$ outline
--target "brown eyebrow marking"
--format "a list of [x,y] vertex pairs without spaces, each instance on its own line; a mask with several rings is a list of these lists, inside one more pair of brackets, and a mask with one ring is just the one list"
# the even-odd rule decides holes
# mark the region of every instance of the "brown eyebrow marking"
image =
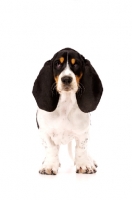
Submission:
[[60,59],[60,63],[63,63],[64,61],[64,57],[60,57],[59,61]]
[[73,64],[75,64],[75,60],[76,61],[73,57],[71,60],[72,65]]

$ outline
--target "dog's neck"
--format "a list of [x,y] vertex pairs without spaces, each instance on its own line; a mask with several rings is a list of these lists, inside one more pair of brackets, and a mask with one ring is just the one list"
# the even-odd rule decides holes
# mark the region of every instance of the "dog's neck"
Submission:
[[57,111],[62,115],[63,115],[67,116],[75,104],[76,102],[76,96],[74,91],[70,91],[66,92],[68,91],[65,91],[61,92],[57,108]]

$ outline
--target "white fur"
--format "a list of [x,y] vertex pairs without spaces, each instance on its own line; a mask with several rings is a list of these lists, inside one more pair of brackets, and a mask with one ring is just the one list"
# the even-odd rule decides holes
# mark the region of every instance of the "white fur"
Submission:
[[[59,157],[58,159],[59,146],[62,144],[66,144],[70,143],[74,138],[76,142],[75,157],[75,162],[77,170],[80,169],[79,173],[92,173],[96,171],[94,161],[87,155],[87,151],[88,133],[90,122],[90,117],[89,113],[85,113],[80,110],[77,104],[75,92],[76,92],[77,86],[76,79],[74,73],[70,70],[68,64],[66,68],[59,76],[58,85],[58,89],[60,92],[60,96],[59,101],[57,107],[53,112],[49,112],[39,109],[38,108],[37,119],[39,125],[40,135],[41,139],[42,138],[44,145],[46,149],[46,156],[41,169],[39,173],[45,174],[43,173],[50,174],[56,174],[58,170],[59,166]],[[73,77],[72,85],[73,89],[69,91],[63,91],[62,88],[61,77],[66,75]]]

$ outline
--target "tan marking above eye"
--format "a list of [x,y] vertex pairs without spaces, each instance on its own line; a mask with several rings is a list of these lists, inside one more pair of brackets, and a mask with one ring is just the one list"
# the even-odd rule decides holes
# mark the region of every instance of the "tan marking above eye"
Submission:
[[72,65],[73,64],[75,64],[75,60],[76,61],[73,57],[71,60]]
[[59,61],[60,59],[60,63],[63,63],[64,61],[64,57],[60,57]]

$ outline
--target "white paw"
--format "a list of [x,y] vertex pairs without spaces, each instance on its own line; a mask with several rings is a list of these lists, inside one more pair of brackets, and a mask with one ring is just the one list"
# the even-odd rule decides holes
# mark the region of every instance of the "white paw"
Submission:
[[97,165],[95,161],[89,156],[87,156],[83,157],[85,156],[79,157],[80,156],[76,157],[75,161],[76,167],[76,173],[79,173],[92,174],[97,172]]
[[58,173],[58,169],[60,165],[58,157],[57,159],[52,159],[48,160],[50,159],[45,159],[40,170],[39,171],[40,174],[52,175],[56,175]]

